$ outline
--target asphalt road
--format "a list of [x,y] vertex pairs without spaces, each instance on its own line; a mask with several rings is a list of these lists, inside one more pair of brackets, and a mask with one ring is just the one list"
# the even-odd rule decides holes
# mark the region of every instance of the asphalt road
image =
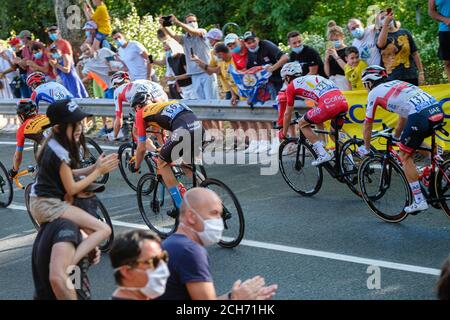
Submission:
[[[286,184],[280,174],[267,176],[261,175],[260,165],[254,164],[234,165],[207,165],[208,176],[223,180],[236,193],[244,210],[246,222],[245,240],[236,249],[225,249],[215,246],[208,249],[217,292],[223,293],[229,290],[235,280],[248,278],[259,274],[265,276],[267,282],[280,285],[276,299],[436,299],[434,290],[439,270],[450,251],[450,220],[436,209],[408,218],[399,224],[388,224],[375,217],[363,201],[352,194],[345,186],[330,178],[326,172],[322,190],[312,198],[299,197]],[[0,299],[31,299],[33,294],[33,282],[31,272],[31,249],[36,233],[23,207],[23,191],[16,190],[12,207],[0,210]],[[124,183],[118,170],[111,175],[106,191],[100,195],[113,220],[128,227],[114,226],[116,233],[126,230],[131,226],[145,228],[137,207],[135,193]],[[94,299],[108,299],[115,288],[108,256],[103,254],[101,263],[89,270]],[[15,147],[4,142],[14,140],[11,135],[0,134],[0,160],[9,168]],[[373,273],[370,266],[380,266],[380,288],[368,289],[367,280]],[[27,151],[23,164],[33,164],[32,153]]]

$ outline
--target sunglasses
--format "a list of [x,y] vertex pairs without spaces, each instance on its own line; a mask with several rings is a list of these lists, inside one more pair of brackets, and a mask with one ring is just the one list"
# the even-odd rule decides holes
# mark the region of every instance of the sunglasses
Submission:
[[168,262],[169,258],[168,253],[167,251],[163,251],[161,255],[157,256],[155,256],[147,260],[139,260],[135,261],[139,264],[140,263],[144,264],[148,266],[152,269],[156,269],[161,261],[163,261],[166,263]]

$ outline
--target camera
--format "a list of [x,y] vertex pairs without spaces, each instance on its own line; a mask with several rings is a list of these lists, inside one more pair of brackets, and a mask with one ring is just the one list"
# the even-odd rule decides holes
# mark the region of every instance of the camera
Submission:
[[167,15],[169,16],[164,16],[161,18],[165,21],[163,21],[163,26],[166,27],[171,26],[173,25],[171,21],[172,15]]

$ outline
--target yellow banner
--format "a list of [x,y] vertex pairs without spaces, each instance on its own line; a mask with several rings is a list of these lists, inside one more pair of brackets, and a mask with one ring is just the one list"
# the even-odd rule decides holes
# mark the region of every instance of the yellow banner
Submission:
[[[365,113],[367,101],[367,91],[363,91],[346,91],[344,94],[349,104],[349,110],[347,116],[348,120],[344,126],[345,131],[351,135],[352,137],[356,135],[357,137],[362,138],[362,125],[365,119]],[[445,120],[446,124],[445,129],[450,133],[450,84],[440,84],[442,85],[423,86],[422,89],[436,98],[442,107],[445,114]],[[376,115],[374,123],[373,130],[382,130],[382,123],[384,123],[390,127],[396,127],[398,116],[397,114],[389,112],[381,108],[377,108]],[[446,137],[442,133],[438,132],[436,142],[446,150],[450,150],[450,137]],[[380,147],[375,140],[373,144],[377,147]]]

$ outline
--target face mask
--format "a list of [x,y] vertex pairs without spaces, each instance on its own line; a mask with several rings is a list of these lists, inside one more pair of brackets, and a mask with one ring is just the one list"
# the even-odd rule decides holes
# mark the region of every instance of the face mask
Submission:
[[115,40],[116,45],[119,47],[123,47],[125,43],[123,40]]
[[42,52],[38,52],[34,54],[34,58],[37,59],[41,59],[42,57]]
[[218,62],[222,62],[224,60],[218,57],[216,57],[216,61]]
[[172,52],[169,50],[167,51],[165,51],[165,56],[168,58],[172,56]]
[[187,24],[194,29],[197,29],[198,27],[198,23],[196,22],[192,22]]
[[353,37],[359,39],[363,37],[364,33],[364,29],[362,28],[358,28],[356,29],[351,32]]
[[207,45],[211,48],[214,46],[211,44],[211,39],[207,38],[206,41]]
[[[394,28],[395,27],[395,23],[393,19],[389,24],[390,29],[391,28]],[[380,25],[383,26],[384,24],[384,22],[386,18],[382,18],[381,20],[380,18]]]
[[302,52],[304,48],[304,45],[300,45],[299,47],[293,48],[292,49],[293,52],[298,54]]
[[238,45],[235,45],[237,46],[230,51],[233,53],[239,53],[241,51],[241,47],[239,43]]
[[185,201],[188,206],[203,222],[204,226],[204,230],[200,232],[195,230],[188,226],[184,225],[190,229],[198,235],[204,246],[208,246],[216,244],[221,240],[224,228],[223,219],[221,218],[207,219],[205,220],[199,215],[197,211],[192,208],[185,198],[184,202]]
[[335,48],[339,48],[340,47],[342,43],[341,40],[335,40],[334,39],[333,44]]
[[49,37],[52,41],[56,41],[58,39],[58,35],[55,33],[51,33],[50,32]]
[[91,36],[91,35],[90,31],[86,31],[85,34],[86,38],[90,38]]
[[167,281],[170,275],[170,272],[167,265],[164,261],[160,261],[157,268],[155,270],[149,269],[145,270],[135,269],[141,272],[146,272],[147,276],[147,282],[145,286],[141,288],[119,287],[120,289],[132,291],[139,291],[143,294],[150,299],[154,299],[160,296],[165,292],[166,286]]
[[53,58],[58,60],[59,59],[61,58],[61,54],[59,53],[53,53],[52,56]]
[[256,48],[252,49],[249,48],[248,50],[253,53],[256,53],[259,49],[259,44]]

